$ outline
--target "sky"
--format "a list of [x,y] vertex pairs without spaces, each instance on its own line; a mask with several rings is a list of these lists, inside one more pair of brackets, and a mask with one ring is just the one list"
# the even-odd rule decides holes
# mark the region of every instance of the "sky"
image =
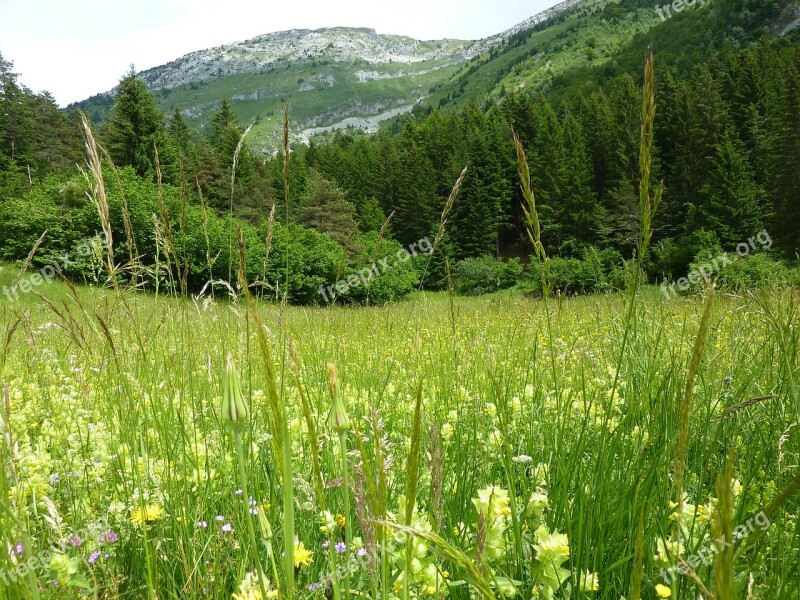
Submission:
[[23,84],[35,91],[50,91],[61,106],[113,88],[132,63],[140,71],[166,63],[189,52],[243,40],[266,33],[296,28],[312,29],[339,26],[374,28],[380,33],[406,35],[419,39],[481,39],[498,33],[555,4],[559,0],[405,0],[395,3],[376,0],[164,0],[0,0],[0,52],[6,60],[11,60]]

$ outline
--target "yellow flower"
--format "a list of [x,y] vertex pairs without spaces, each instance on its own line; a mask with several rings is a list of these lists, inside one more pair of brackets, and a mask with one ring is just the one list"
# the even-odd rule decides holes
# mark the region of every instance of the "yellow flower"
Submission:
[[598,574],[586,571],[580,575],[579,582],[579,586],[582,592],[586,592],[585,593],[597,591],[599,590],[599,580],[597,575]]
[[665,585],[661,584],[657,584],[655,587],[656,594],[661,598],[667,598],[671,597],[672,593],[671,588]]
[[294,550],[294,564],[296,568],[298,568],[309,565],[313,562],[313,552],[305,548],[303,543],[301,542],[296,544]]
[[131,513],[130,521],[135,524],[139,525],[152,522],[157,520],[163,516],[164,512],[163,508],[159,505],[155,504],[149,504],[145,506],[136,509]]
[[232,597],[233,600],[263,600],[260,590],[256,589],[250,589],[246,591],[241,591],[238,593],[234,593]]
[[346,522],[346,518],[343,515],[339,514],[335,517],[337,522],[341,527],[345,527]]

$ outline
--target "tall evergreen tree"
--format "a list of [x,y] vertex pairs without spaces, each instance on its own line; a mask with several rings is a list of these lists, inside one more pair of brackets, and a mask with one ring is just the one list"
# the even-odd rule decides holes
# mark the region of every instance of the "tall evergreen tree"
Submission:
[[159,160],[164,180],[171,183],[177,183],[179,179],[175,152],[165,133],[164,117],[157,105],[152,94],[147,88],[143,80],[136,75],[132,66],[130,71],[121,79],[110,118],[105,124],[102,134],[110,154],[118,166],[132,166],[140,176],[153,177],[155,173],[155,148],[158,148]]
[[306,190],[303,199],[303,208],[298,221],[302,225],[330,235],[335,240],[343,245],[351,239],[357,228],[355,220],[355,207],[346,198],[344,191],[333,182],[325,178],[315,170],[310,170]]
[[725,132],[716,148],[708,181],[701,192],[702,201],[694,206],[692,212],[697,214],[691,219],[693,227],[697,229],[705,228],[716,233],[719,240],[725,247],[730,248],[752,236],[763,226],[763,215],[765,194],[754,181],[754,174],[748,162],[744,145],[730,127]]

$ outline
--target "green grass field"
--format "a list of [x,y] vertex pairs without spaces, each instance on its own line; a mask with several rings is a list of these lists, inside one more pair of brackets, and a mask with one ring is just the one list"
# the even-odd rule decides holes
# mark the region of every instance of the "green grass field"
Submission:
[[[654,287],[639,291],[617,379],[627,297],[614,295],[541,302],[514,292],[470,299],[424,292],[389,307],[312,309],[258,304],[267,346],[261,351],[255,313],[226,295],[188,300],[49,283],[11,303],[0,293],[0,426],[0,598],[342,598],[698,598],[697,578],[710,590],[731,589],[730,598],[797,599],[800,546],[797,498],[781,498],[799,485],[797,296],[788,291],[745,298],[718,296],[712,305],[705,348],[690,401],[681,517],[677,518],[676,458],[679,454],[680,413],[703,309],[702,298],[668,300]],[[229,353],[239,373],[247,417],[230,409],[237,396],[235,374],[225,363]],[[329,421],[334,391],[350,417],[348,429]],[[0,270],[0,287],[14,284],[18,268],[7,265]],[[696,575],[668,571],[681,556]],[[736,549],[713,550],[720,537],[738,542]],[[723,477],[729,453],[733,453],[732,477]],[[284,548],[291,548],[293,568],[285,569]]]

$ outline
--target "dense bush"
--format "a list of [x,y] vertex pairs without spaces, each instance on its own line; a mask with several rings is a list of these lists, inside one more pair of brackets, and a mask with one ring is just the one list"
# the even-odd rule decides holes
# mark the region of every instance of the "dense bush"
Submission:
[[[321,303],[320,286],[333,284],[346,261],[343,248],[327,235],[292,224],[275,223],[269,258],[265,269],[266,225],[258,228],[240,220],[217,216],[212,210],[188,202],[185,212],[185,227],[181,227],[181,191],[173,186],[164,186],[161,192],[168,212],[178,265],[167,249],[166,236],[157,241],[155,222],[161,222],[157,185],[149,180],[141,178],[130,168],[123,168],[115,174],[107,170],[105,177],[111,223],[115,263],[123,267],[133,256],[137,264],[149,271],[144,284],[151,287],[156,279],[163,285],[177,288],[178,275],[187,263],[189,291],[198,291],[210,280],[235,280],[239,265],[239,254],[235,231],[240,228],[245,242],[248,282],[261,281],[259,291],[268,297],[282,298],[287,284],[289,302],[297,304]],[[98,260],[94,254],[79,255],[82,244],[101,231],[96,209],[85,193],[89,187],[79,174],[70,177],[54,176],[35,186],[19,199],[9,198],[0,200],[0,229],[5,233],[0,242],[0,258],[7,260],[23,260],[45,230],[47,234],[33,262],[36,267],[62,262],[59,258],[67,253],[75,263],[64,270],[67,276],[80,281],[98,281]],[[123,220],[123,190],[128,209],[134,247],[128,248]],[[153,274],[157,257],[160,264],[159,274]]]
[[[728,253],[730,262],[723,266],[717,261],[721,268],[712,272],[709,279],[715,278],[718,289],[738,293],[761,288],[780,287],[799,283],[798,271],[775,259],[767,253],[762,252],[741,256],[734,253]],[[697,256],[690,266],[689,274],[696,274],[688,278],[690,282],[688,291],[696,291],[709,285],[705,279],[697,274],[708,272],[713,269],[712,261],[720,255],[704,252]]]
[[[624,288],[628,280],[627,266],[618,252],[612,249],[597,250],[593,246],[584,250],[582,258],[554,258],[550,260],[547,278],[552,291],[567,294],[586,294]],[[532,263],[521,286],[524,291],[541,296],[542,288],[541,266],[537,263]]]
[[391,239],[382,239],[378,247],[378,232],[371,232],[360,236],[353,242],[356,250],[351,257],[343,279],[349,282],[347,290],[342,296],[343,300],[360,304],[373,303],[381,304],[399,299],[413,291],[420,281],[420,274],[427,260],[427,254],[409,254],[402,245]]
[[458,293],[468,295],[476,295],[493,292],[514,287],[518,282],[523,269],[518,258],[514,258],[507,261],[503,261],[487,256],[477,258],[469,258],[458,262],[455,266],[454,271],[455,287]]

